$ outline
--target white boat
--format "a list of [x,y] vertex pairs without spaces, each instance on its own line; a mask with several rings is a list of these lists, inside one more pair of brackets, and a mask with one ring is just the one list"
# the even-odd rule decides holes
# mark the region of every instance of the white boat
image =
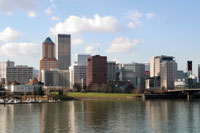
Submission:
[[14,101],[15,104],[21,103],[21,101],[16,99]]
[[27,102],[27,100],[22,100],[22,102],[20,102],[26,104]]
[[39,103],[46,103],[48,101],[44,100],[39,100]]
[[14,99],[10,99],[12,100],[9,100],[5,103],[10,104],[14,104]]
[[0,99],[0,104],[4,104],[4,100],[2,99]]
[[39,102],[33,99],[29,99],[25,102],[28,103],[39,103]]
[[51,99],[47,102],[52,103],[56,101]]

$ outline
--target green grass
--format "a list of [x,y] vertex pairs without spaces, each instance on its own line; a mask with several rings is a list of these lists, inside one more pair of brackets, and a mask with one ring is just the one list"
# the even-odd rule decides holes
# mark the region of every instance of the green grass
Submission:
[[142,95],[138,94],[134,94],[118,93],[82,93],[78,92],[72,93],[74,92],[71,92],[67,93],[67,96],[72,97],[78,99],[128,99],[135,98]]
[[58,95],[60,93],[58,92],[52,92],[49,94],[54,95]]

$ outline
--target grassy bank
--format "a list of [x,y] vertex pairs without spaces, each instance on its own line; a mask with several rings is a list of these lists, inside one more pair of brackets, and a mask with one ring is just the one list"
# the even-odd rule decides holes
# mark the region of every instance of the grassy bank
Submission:
[[116,93],[80,93],[76,92],[76,93],[69,92],[68,94],[67,92],[67,96],[72,97],[76,99],[135,99],[140,97],[142,95],[138,94],[132,94]]

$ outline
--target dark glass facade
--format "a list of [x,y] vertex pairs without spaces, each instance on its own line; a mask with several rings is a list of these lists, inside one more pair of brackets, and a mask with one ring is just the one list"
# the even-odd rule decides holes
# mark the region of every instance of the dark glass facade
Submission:
[[94,56],[87,58],[86,76],[86,85],[88,88],[92,87],[92,85],[96,83],[100,85],[104,83],[107,83],[107,57],[105,56],[101,56],[97,55],[95,56]]

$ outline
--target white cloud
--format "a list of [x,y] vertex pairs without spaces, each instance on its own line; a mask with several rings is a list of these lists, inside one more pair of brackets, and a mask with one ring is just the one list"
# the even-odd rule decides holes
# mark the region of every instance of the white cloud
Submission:
[[79,38],[72,38],[72,43],[71,44],[76,46],[77,45],[81,45],[85,42],[81,39]]
[[131,57],[135,57],[135,55],[136,54],[132,53],[127,54]]
[[148,20],[153,19],[154,16],[155,18],[155,13],[153,12],[149,12],[151,13],[147,13],[146,16],[146,17]]
[[13,42],[11,43],[7,43],[1,46],[0,49],[0,55],[11,56],[30,56],[38,54],[38,53],[40,50],[40,49],[36,44],[32,43],[17,43]]
[[10,16],[14,13],[10,11],[6,14],[8,14]]
[[52,12],[49,6],[45,11],[45,14],[50,15]]
[[126,13],[127,17],[131,20],[133,24],[138,25],[142,26],[141,25],[143,24],[141,20],[141,19],[143,15],[142,13],[136,10],[132,11],[133,10],[129,11]]
[[117,38],[115,38],[112,42],[110,46],[106,51],[106,53],[110,54],[115,53],[123,53],[128,52],[132,50],[133,50],[133,48],[140,42],[136,39],[135,39],[132,41],[131,42],[129,38],[125,38],[119,37]]
[[97,48],[98,47],[101,46],[101,43],[96,43]]
[[61,33],[66,34],[66,33],[70,34],[74,33],[74,34],[78,33],[89,32],[116,32],[120,31],[120,27],[118,23],[117,19],[111,16],[106,16],[102,17],[97,14],[96,13],[93,17],[93,18],[82,17],[76,16],[69,16],[64,22],[60,22],[55,25],[55,27],[49,29],[52,34],[56,34]]
[[28,17],[31,18],[35,18],[36,16],[35,12],[31,11],[28,13]]
[[96,49],[94,45],[90,45],[92,46],[87,46],[85,49],[85,51],[87,54],[96,55],[97,51],[96,53]]
[[129,28],[133,29],[135,26],[133,22],[129,22],[128,25]]
[[111,59],[111,61],[115,61],[117,65],[118,64],[121,62],[117,59]]
[[0,33],[0,41],[5,42],[13,41],[19,39],[23,34],[20,32],[9,27],[7,27],[1,32]]
[[0,0],[0,12],[2,13],[6,13],[10,14],[8,13],[18,10],[22,10],[28,12],[33,11],[31,10],[35,10],[36,6],[36,1],[38,0],[16,0],[18,1],[14,0]]
[[50,20],[57,21],[61,18],[54,16],[50,18],[52,19]]

